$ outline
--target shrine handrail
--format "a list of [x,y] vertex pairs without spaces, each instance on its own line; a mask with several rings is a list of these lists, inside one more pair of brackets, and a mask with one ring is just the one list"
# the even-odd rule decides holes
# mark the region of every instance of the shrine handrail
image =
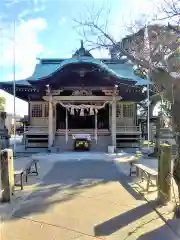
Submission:
[[[140,126],[125,125],[121,125],[116,127],[117,133],[120,132],[141,132],[141,130]],[[28,126],[25,128],[25,132],[38,132],[36,133],[46,132],[47,134],[48,130],[48,126]],[[95,130],[93,129],[68,129],[69,132],[79,132],[77,131],[82,132],[80,131],[85,132],[91,132]],[[66,131],[66,129],[60,129],[56,130],[57,134],[59,132],[61,132],[61,133]],[[97,131],[100,132],[106,131],[109,129],[99,129],[98,127]]]
[[25,128],[25,132],[31,132],[32,130],[32,132],[36,131],[37,133],[40,132],[48,132],[48,126],[26,126]]
[[118,126],[116,127],[117,133],[120,132],[141,132],[141,127],[139,126],[134,126],[136,125],[132,126],[128,125],[124,125],[122,126]]

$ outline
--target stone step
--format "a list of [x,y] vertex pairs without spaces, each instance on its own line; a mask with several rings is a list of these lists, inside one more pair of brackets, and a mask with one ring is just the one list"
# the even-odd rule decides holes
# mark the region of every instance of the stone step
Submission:
[[175,156],[177,151],[177,145],[172,145],[172,156]]

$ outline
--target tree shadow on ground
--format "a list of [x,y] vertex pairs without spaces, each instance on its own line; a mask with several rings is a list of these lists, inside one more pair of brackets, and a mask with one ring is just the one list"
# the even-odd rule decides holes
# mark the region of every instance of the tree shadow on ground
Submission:
[[43,181],[37,188],[26,200],[17,211],[13,214],[12,219],[26,217],[30,215],[35,214],[42,213],[48,210],[52,205],[71,200],[86,189],[95,187],[94,186],[106,184],[110,182],[120,182],[123,187],[135,198],[139,200],[142,200],[141,196],[132,189],[128,184],[129,178],[125,174],[121,173],[116,169],[115,165],[111,162],[106,162],[91,160],[83,161],[74,161],[56,162],[53,167],[48,174],[44,177]]
[[[179,224],[178,220],[170,219],[172,220],[168,220],[167,223],[160,227],[154,230],[144,234],[137,239],[138,240],[157,240],[161,239],[166,240],[179,240],[180,238],[180,233],[179,229],[180,224]],[[176,225],[176,226],[173,231],[171,228],[173,226]],[[170,227],[169,227],[169,225],[172,226]],[[176,228],[178,229],[175,229]]]
[[118,231],[122,228],[123,228],[129,224],[130,224],[149,214],[153,211],[153,204],[155,207],[156,202],[154,201],[153,201],[145,204],[141,205],[126,212],[110,219],[96,226],[94,229],[95,236],[107,236],[113,234],[113,233]]

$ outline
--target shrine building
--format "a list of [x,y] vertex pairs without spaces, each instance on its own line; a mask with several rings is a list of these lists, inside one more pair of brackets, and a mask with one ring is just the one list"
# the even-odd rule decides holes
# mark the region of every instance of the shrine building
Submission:
[[[137,104],[141,101],[146,98],[146,93],[142,93],[142,89],[148,82],[134,74],[133,65],[124,60],[96,59],[86,50],[81,41],[81,46],[70,59],[40,59],[36,66],[33,74],[25,80],[16,80],[16,97],[28,102],[28,126],[24,134],[25,143],[25,148],[46,148],[52,151],[54,149],[61,151],[73,150],[74,135],[79,134],[88,134],[90,137],[90,150],[98,150],[107,151],[108,146],[114,146],[115,148],[128,147],[138,147],[141,139],[141,129],[138,125],[137,116]],[[13,95],[13,81],[0,82],[0,88],[8,93]]]

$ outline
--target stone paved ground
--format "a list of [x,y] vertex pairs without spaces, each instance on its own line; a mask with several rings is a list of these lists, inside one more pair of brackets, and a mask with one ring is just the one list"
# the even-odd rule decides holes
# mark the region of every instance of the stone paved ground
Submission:
[[[10,204],[9,203],[5,204],[0,204],[0,226],[2,220],[9,217],[13,211],[15,211],[20,205],[27,197],[31,192],[35,190],[37,185],[41,183],[41,181],[48,172],[49,172],[53,165],[53,163],[49,161],[39,161],[38,165],[38,169],[39,175],[37,176],[29,176],[28,181],[28,183],[25,183],[23,192],[20,189],[20,187],[15,187],[15,194],[12,198],[12,200]],[[15,158],[14,161],[14,168],[17,170],[23,169],[26,164],[30,161],[32,160],[30,156],[28,157],[23,157]]]
[[168,226],[166,225],[152,209],[150,204],[140,198],[140,197],[128,184],[130,180],[125,174],[118,170],[112,162],[84,160],[82,161],[77,161],[55,162],[53,167],[45,177],[43,181],[21,206],[21,208],[15,212],[12,218],[4,223],[1,240],[32,240],[36,239],[43,240],[60,240],[72,239],[89,240],[97,239],[128,240],[137,239],[141,240],[154,239],[170,239],[174,240],[178,239]]
[[[171,190],[172,190],[171,194],[172,196],[171,200],[168,205],[164,206],[156,205],[155,208],[156,210],[164,219],[176,233],[180,236],[180,222],[176,219],[174,219],[174,211],[175,203],[178,203],[178,190],[174,180],[172,178],[172,186]],[[141,194],[148,201],[156,200],[158,196],[157,186],[151,187],[150,187],[148,193],[146,190],[147,181],[143,181],[143,182],[139,179],[135,177],[132,177],[132,180],[130,184],[132,188],[133,189]],[[130,167],[129,164],[129,160],[132,160],[132,157],[128,156],[125,154],[124,156],[115,158],[114,161],[118,169],[128,176]],[[138,158],[138,162],[142,164],[158,171],[158,162],[157,158],[153,158],[143,157],[139,159]],[[173,166],[173,161],[172,164]]]

